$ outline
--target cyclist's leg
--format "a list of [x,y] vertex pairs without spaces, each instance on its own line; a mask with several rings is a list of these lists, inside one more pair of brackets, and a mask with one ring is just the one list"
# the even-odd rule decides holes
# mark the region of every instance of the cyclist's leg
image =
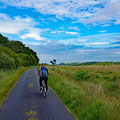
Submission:
[[43,78],[41,76],[39,80],[40,88],[42,87],[42,82]]
[[43,80],[45,80],[46,90],[47,91],[48,91],[48,87],[47,80],[48,82],[48,77],[47,77]]
[[39,86],[40,84],[41,76],[40,78],[39,76]]

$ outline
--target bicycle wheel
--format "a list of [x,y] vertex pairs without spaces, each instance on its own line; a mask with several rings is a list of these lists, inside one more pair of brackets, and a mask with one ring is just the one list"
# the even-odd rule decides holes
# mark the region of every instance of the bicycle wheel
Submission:
[[46,97],[46,88],[44,86],[44,90],[43,95],[45,99]]
[[46,92],[44,92],[44,98],[46,98]]

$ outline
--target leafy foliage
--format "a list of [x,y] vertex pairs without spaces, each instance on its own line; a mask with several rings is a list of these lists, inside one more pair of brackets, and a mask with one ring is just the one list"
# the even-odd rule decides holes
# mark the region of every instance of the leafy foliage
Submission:
[[19,66],[28,66],[38,64],[39,60],[39,59],[34,51],[28,47],[25,46],[22,42],[18,41],[9,41],[8,38],[5,37],[0,34],[0,69],[14,69],[18,67]]

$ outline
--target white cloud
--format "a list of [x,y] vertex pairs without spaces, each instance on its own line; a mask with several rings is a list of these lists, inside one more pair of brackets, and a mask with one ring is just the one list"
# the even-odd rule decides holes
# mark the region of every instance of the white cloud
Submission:
[[68,27],[68,29],[73,30],[79,31],[80,29],[77,27]]
[[99,31],[100,33],[104,33],[108,31],[104,30],[103,31]]
[[[33,36],[29,35],[31,36],[27,35],[27,37],[25,34],[26,39],[28,37],[34,37],[34,39],[38,40],[37,43],[38,44],[45,45],[49,45],[47,46],[52,45],[71,45],[75,46],[73,45],[80,46],[87,46],[95,48],[104,48],[113,47],[113,44],[110,43],[116,42],[116,39],[119,38],[120,34],[120,33],[113,33],[115,34],[111,33],[107,33],[105,34],[90,35],[88,36],[79,36],[76,38],[68,38],[70,37],[63,39],[55,39],[55,38],[53,39],[41,37],[40,38],[35,36],[38,36],[35,34],[34,36],[32,35]],[[27,41],[29,45],[29,41],[26,40],[26,43]],[[37,31],[36,33],[38,34]],[[36,45],[36,40],[35,42]],[[30,43],[33,44],[34,44],[34,43]]]
[[111,4],[119,1],[120,0],[110,0],[110,2]]
[[50,32],[54,34],[55,33],[64,33],[64,31],[59,31],[58,30]]
[[19,16],[13,17],[15,18],[11,18],[6,14],[0,13],[0,33],[4,33],[15,34],[19,34],[19,33],[24,31],[24,35],[21,35],[20,37],[21,39],[32,38],[36,40],[41,40],[39,41],[43,40],[47,40],[45,39],[47,38],[41,37],[41,33],[44,32],[51,30],[48,28],[38,29],[40,28],[35,28],[35,25],[39,24],[33,20],[33,19],[29,17],[23,18]]
[[30,43],[23,41],[23,43],[27,45],[27,44],[37,46],[42,44],[38,42],[28,42]]
[[105,8],[102,9],[97,12],[91,17],[81,22],[85,22],[83,23],[87,24],[91,23],[95,25],[98,24],[109,23],[113,23],[117,25],[118,24],[120,24],[119,17],[120,19],[120,0],[112,0],[112,2],[108,3]]
[[80,19],[80,20],[84,18],[93,16],[93,14],[100,10],[99,4],[102,4],[102,6],[106,6],[105,5],[107,2],[107,0],[98,0],[100,1],[92,0],[9,0],[11,1],[7,0],[0,0],[3,2],[9,5],[20,7],[27,7],[36,9],[37,11],[43,14],[49,14],[56,15],[56,17],[60,19],[60,18],[63,19],[64,17],[68,17],[74,19]]
[[75,32],[65,31],[66,34],[76,35],[80,33]]
[[115,52],[116,54],[120,54],[120,52]]
[[109,24],[105,24],[100,27],[107,27],[111,25]]
[[77,32],[65,31],[59,31],[58,30],[50,32],[54,34],[55,33],[61,33],[74,35],[80,34]]
[[120,24],[119,20],[120,14],[120,0],[0,0],[6,4],[19,7],[24,7],[33,8],[37,11],[43,14],[49,14],[56,15],[56,18],[63,19],[66,17],[77,20],[80,22],[87,24],[91,23],[96,24],[110,23]]
[[56,31],[59,33],[63,33],[65,31]]
[[89,43],[85,45],[102,45],[109,44],[109,42],[95,42],[93,43]]
[[86,53],[90,52],[88,53],[93,52],[91,53],[103,51],[102,49],[88,49],[86,50],[76,49],[75,52],[80,53]]
[[50,33],[54,33],[52,34],[57,33],[57,31],[53,31]]
[[40,36],[39,33],[35,32],[30,32],[32,33],[28,33],[21,36],[22,39],[30,38],[34,38],[36,40],[41,40],[39,41],[44,40],[45,40],[45,38]]
[[56,43],[58,44],[71,45],[84,45],[86,41],[86,40],[81,38],[77,38],[75,39],[70,39],[64,40],[60,40]]
[[112,42],[116,41],[117,36],[119,39],[120,33],[114,34],[110,33],[108,34],[99,34],[95,35],[83,36],[78,36],[77,38],[59,39],[60,40],[56,39],[58,40],[53,39],[55,40],[51,39],[43,38],[43,40],[38,40],[38,44],[39,43],[43,45],[56,45],[60,44],[65,45],[75,45],[80,46],[78,45],[83,46],[87,46],[97,48],[95,47],[100,48],[106,47],[105,48],[109,47],[113,47],[113,44],[110,43],[114,43]]
[[115,25],[116,25],[120,24],[120,19],[117,19],[115,23]]
[[34,27],[37,23],[31,18],[29,17],[23,18],[19,16],[13,17],[15,18],[10,18],[8,15],[0,13],[0,32],[3,33],[18,34],[20,31],[27,30],[25,31],[34,29]]

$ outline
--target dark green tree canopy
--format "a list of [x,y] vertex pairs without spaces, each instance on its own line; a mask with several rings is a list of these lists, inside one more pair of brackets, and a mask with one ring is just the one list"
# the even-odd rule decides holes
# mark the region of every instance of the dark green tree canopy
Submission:
[[8,40],[8,38],[3,36],[3,35],[0,34],[0,68],[15,68],[22,65],[23,66],[35,65],[39,63],[39,58],[37,56],[36,52],[35,52],[31,49],[30,48],[25,46],[22,42],[18,41],[12,41]]

